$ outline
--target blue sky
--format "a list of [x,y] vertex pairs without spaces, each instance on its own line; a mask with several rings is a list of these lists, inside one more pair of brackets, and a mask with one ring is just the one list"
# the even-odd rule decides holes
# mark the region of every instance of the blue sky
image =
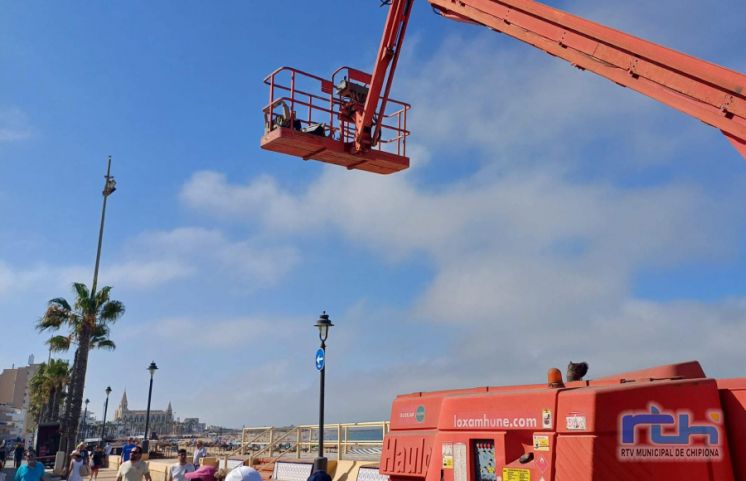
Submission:
[[[437,17],[423,0],[416,4],[393,94],[411,104],[410,171],[385,178],[260,151],[265,74],[284,64],[326,76],[342,64],[370,70],[386,13],[375,0],[307,2],[4,2],[0,26],[0,317],[3,333],[0,366],[24,363],[30,353],[46,360],[45,337],[32,329],[51,297],[72,297],[71,282],[91,283],[106,157],[120,186],[109,202],[100,280],[129,310],[113,331],[117,351],[92,353],[86,393],[99,417],[107,384],[116,403],[126,387],[131,408],[145,406],[148,362],[158,362],[154,407],[172,402],[176,414],[234,426],[315,422],[318,378],[312,360],[318,342],[313,325],[323,308],[332,316],[327,378],[329,422],[385,419],[396,393],[477,385],[540,382],[547,368],[586,359],[593,377],[663,363],[699,358],[713,376],[742,376],[746,330],[746,163],[716,130],[506,37]],[[743,72],[744,2],[724,0],[714,5],[695,0],[629,1],[570,0],[551,4]]]

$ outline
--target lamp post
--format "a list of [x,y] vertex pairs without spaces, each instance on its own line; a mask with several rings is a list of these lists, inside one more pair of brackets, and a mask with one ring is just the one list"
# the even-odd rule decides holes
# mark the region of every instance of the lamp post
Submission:
[[96,261],[94,271],[93,283],[90,291],[91,299],[95,299],[100,261],[101,252],[107,200],[108,196],[112,194],[116,189],[116,182],[113,176],[110,175],[111,159],[110,155],[108,159],[106,179],[104,188],[102,192],[103,197],[103,201],[97,250]]
[[328,337],[329,328],[333,326],[327,313],[324,310],[315,325],[319,331],[320,347],[316,354],[316,367],[320,372],[320,386],[319,409],[319,432],[318,436],[319,440],[318,452],[318,456],[314,461],[313,471],[327,471],[327,459],[324,455],[323,447],[324,429],[324,405],[325,383],[325,372],[326,358],[325,353],[326,345],[325,343]]
[[150,379],[148,399],[146,414],[146,421],[145,426],[144,437],[143,441],[142,448],[143,453],[148,453],[149,444],[148,435],[149,421],[151,402],[153,382],[154,373],[158,368],[154,361],[152,361],[147,369],[150,374]]
[[104,413],[101,432],[101,439],[100,444],[102,448],[106,442],[104,442],[105,436],[106,419],[108,408],[108,404],[109,396],[112,391],[111,387],[107,386],[105,390],[106,396],[105,404]]
[[81,439],[83,442],[86,438],[86,434],[85,432],[87,425],[86,426],[87,413],[87,407],[90,401],[87,397],[84,402],[85,406],[84,412],[81,424],[80,435],[81,435]]

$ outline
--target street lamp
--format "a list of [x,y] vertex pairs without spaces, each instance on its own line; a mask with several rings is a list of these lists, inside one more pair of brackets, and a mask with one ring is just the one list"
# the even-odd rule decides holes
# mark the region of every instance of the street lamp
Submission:
[[111,156],[108,157],[107,172],[105,179],[105,184],[102,193],[103,197],[103,201],[97,250],[96,261],[94,271],[94,276],[90,293],[91,299],[95,299],[100,261],[103,236],[107,199],[116,189],[116,182],[113,176],[110,175],[111,160]]
[[81,423],[81,427],[80,432],[82,442],[86,439],[85,431],[87,426],[86,425],[87,411],[87,407],[90,401],[87,397],[84,402],[85,406],[83,418]]
[[324,455],[323,448],[324,426],[324,403],[325,381],[325,370],[326,358],[325,353],[326,345],[325,343],[328,337],[329,328],[333,326],[327,313],[324,310],[315,325],[319,331],[319,337],[321,344],[316,354],[316,367],[320,372],[319,422],[319,432],[318,436],[319,440],[318,452],[318,456],[314,461],[313,471],[327,471],[327,459]]
[[104,445],[105,433],[105,427],[106,419],[108,408],[108,404],[109,396],[112,391],[111,387],[107,386],[105,390],[106,396],[105,406],[101,432],[101,439],[100,444],[103,448]]
[[153,382],[153,377],[155,372],[158,368],[154,361],[152,361],[147,369],[150,374],[150,379],[148,399],[146,415],[146,420],[144,436],[142,447],[143,453],[148,453],[149,444],[148,435],[149,421],[151,402]]

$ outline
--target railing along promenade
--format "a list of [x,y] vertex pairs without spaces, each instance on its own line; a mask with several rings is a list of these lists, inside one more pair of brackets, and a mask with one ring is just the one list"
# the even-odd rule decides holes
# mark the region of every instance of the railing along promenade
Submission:
[[[240,445],[231,452],[223,454],[224,465],[227,465],[229,459],[241,458],[248,461],[251,466],[257,458],[270,458],[273,463],[282,458],[293,457],[297,459],[311,458],[317,454],[319,435],[319,425],[298,425],[298,426],[278,427],[269,426],[259,427],[247,427],[242,429]],[[324,424],[323,437],[325,455],[340,460],[345,459],[378,456],[383,445],[383,438],[389,431],[390,421]]]

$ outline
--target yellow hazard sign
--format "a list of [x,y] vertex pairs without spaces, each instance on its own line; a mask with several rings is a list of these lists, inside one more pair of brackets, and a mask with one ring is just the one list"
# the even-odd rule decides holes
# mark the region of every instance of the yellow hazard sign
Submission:
[[550,451],[550,445],[549,436],[545,435],[541,435],[533,434],[533,445],[534,451]]
[[442,469],[453,469],[453,443],[443,443],[442,448]]
[[517,468],[509,468],[505,467],[502,471],[502,477],[503,481],[531,481],[531,472],[529,469]]

